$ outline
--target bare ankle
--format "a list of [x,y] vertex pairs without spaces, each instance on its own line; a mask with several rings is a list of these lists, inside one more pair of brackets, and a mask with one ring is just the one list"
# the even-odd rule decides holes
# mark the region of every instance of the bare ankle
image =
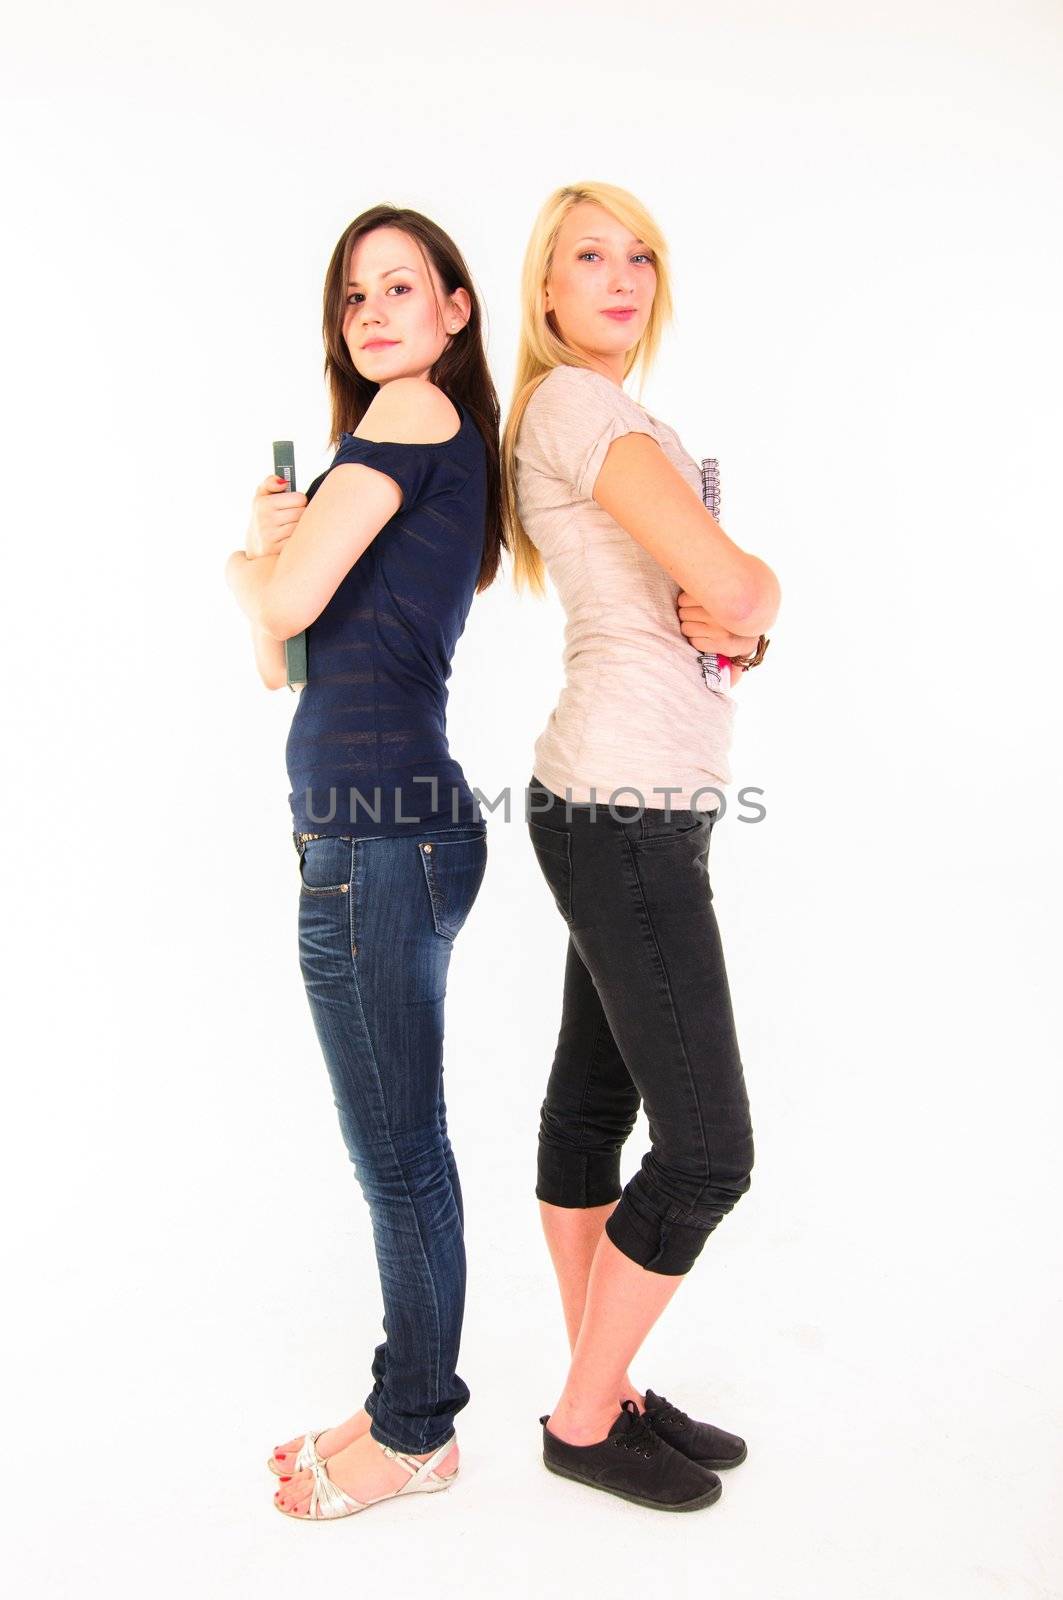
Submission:
[[598,1443],[605,1439],[620,1409],[619,1403],[583,1403],[579,1405],[566,1401],[563,1396],[556,1409],[549,1417],[547,1424],[548,1431],[568,1443],[578,1445]]

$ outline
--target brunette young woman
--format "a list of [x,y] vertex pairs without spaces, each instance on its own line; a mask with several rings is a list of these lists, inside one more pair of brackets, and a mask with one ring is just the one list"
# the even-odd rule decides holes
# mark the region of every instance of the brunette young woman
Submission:
[[462,1195],[447,1128],[442,1079],[444,994],[453,944],[474,903],[487,863],[486,823],[446,737],[446,709],[452,657],[474,596],[493,582],[500,560],[499,407],[483,350],[479,301],[462,254],[442,229],[419,212],[380,205],[355,218],[335,245],[324,289],[325,368],[331,399],[333,461],[302,496],[270,477],[255,492],[245,549],[230,556],[226,578],[251,621],[259,673],[270,689],[287,682],[284,641],[306,630],[308,673],[292,722],[286,751],[299,879],[298,931],[301,972],[347,1149],[370,1213],[384,1309],[384,1338],[371,1360],[372,1387],[364,1405],[340,1425],[277,1445],[268,1463],[281,1480],[273,1503],[301,1520],[343,1517],[400,1494],[444,1491],[459,1469],[454,1420],[470,1394],[457,1369],[466,1282]]
[[[566,611],[564,689],[536,745],[526,813],[536,858],[568,930],[561,1027],[540,1117],[537,1192],[573,1357],[554,1412],[541,1418],[545,1465],[562,1476],[665,1511],[691,1510],[711,1504],[722,1492],[718,1471],[746,1458],[743,1439],[689,1415],[631,1379],[628,1367],[720,1220],[750,1187],[753,1150],[749,1106],[708,872],[710,836],[722,812],[736,702],[731,685],[762,657],[781,597],[774,572],[729,537],[702,503],[699,468],[671,427],[645,410],[622,387],[634,366],[647,373],[672,310],[665,240],[646,208],[620,187],[590,182],[556,190],[540,211],[525,257],[517,377],[503,444],[503,488],[516,582],[542,592],[548,570]],[[619,1156],[642,1102],[652,1145],[629,1183],[620,1185]]]

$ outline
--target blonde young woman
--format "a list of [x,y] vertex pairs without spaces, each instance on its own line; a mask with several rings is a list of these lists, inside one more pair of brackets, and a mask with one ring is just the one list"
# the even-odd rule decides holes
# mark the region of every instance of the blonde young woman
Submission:
[[[712,1503],[722,1492],[717,1472],[746,1458],[743,1439],[691,1417],[630,1378],[629,1365],[716,1226],[750,1185],[753,1151],[749,1107],[708,873],[710,835],[721,813],[735,709],[731,684],[761,657],[781,596],[773,571],[730,539],[701,502],[699,469],[672,429],[628,396],[622,383],[636,365],[647,372],[672,309],[665,243],[647,209],[622,188],[589,182],[556,190],[540,211],[525,258],[521,336],[514,399],[503,442],[503,488],[516,583],[542,592],[545,565],[566,608],[565,688],[536,744],[527,811],[532,847],[569,934],[560,1035],[541,1113],[537,1191],[572,1350],[571,1368],[554,1411],[542,1418],[545,1466],[567,1478],[664,1510],[692,1510]],[[653,1141],[633,1179],[621,1186],[618,1160],[642,1102]],[[730,661],[718,683],[703,670],[699,652],[714,652]]]

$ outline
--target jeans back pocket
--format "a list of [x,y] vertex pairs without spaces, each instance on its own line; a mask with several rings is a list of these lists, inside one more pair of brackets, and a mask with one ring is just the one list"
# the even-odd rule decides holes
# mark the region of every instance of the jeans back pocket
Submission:
[[454,940],[467,919],[477,896],[486,870],[487,858],[486,830],[473,833],[463,832],[453,839],[441,834],[415,842],[427,884],[434,929],[438,935]]
[[571,834],[565,830],[550,828],[529,819],[528,824],[531,841],[540,868],[562,917],[568,924],[572,923],[572,887]]

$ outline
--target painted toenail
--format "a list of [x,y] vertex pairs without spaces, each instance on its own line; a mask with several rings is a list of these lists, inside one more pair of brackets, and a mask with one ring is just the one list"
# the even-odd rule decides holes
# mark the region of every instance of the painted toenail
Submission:
[[281,1479],[282,1482],[286,1482],[291,1481],[290,1476],[282,1476]]

